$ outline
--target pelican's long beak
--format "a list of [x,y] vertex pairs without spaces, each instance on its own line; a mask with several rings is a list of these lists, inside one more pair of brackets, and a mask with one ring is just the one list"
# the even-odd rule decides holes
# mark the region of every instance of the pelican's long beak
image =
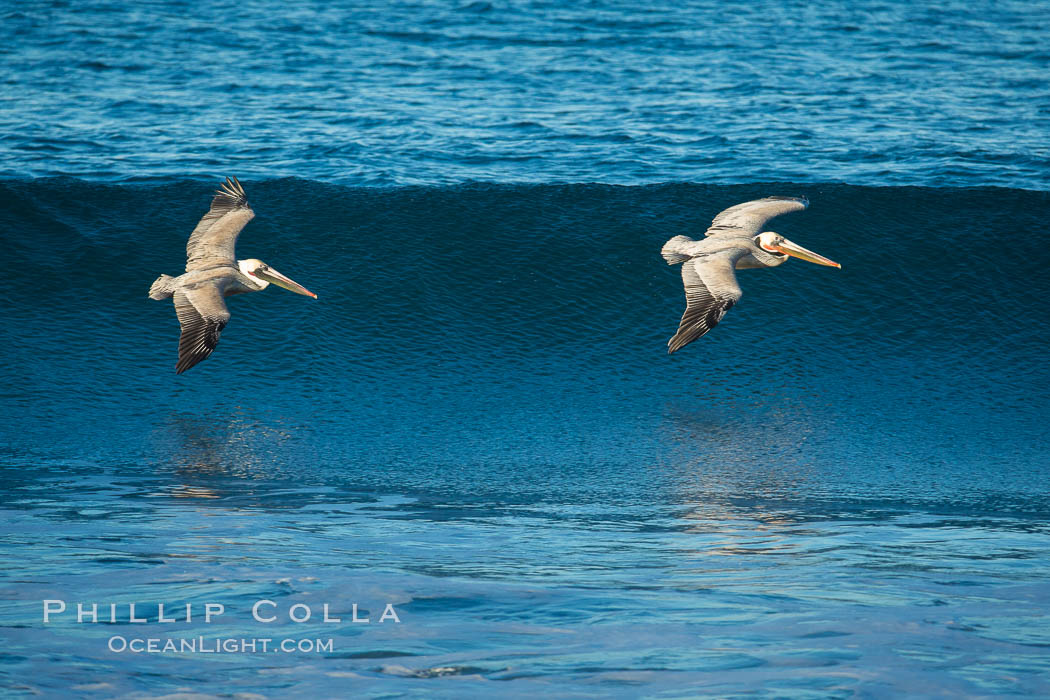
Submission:
[[260,270],[255,272],[256,276],[295,293],[311,297],[316,299],[318,296],[271,267],[264,271]]
[[773,246],[782,253],[816,264],[841,268],[840,264],[804,248],[785,239],[780,245]]

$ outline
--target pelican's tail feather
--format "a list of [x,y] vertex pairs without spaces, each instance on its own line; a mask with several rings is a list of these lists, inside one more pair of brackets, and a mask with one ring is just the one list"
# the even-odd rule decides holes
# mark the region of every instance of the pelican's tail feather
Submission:
[[687,260],[692,256],[681,252],[681,247],[685,244],[694,242],[693,239],[683,235],[677,235],[667,241],[662,248],[661,253],[669,265],[684,263]]
[[149,292],[149,298],[156,300],[162,300],[172,297],[175,289],[173,283],[175,278],[166,274],[162,274],[151,286]]

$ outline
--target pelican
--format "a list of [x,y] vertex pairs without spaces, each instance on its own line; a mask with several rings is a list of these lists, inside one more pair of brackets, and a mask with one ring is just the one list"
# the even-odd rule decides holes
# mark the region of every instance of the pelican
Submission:
[[236,177],[227,179],[214,196],[209,210],[200,221],[188,239],[186,273],[176,277],[163,274],[150,286],[149,297],[156,300],[172,298],[181,329],[175,373],[180,374],[208,357],[216,347],[221,332],[231,317],[223,297],[243,293],[261,291],[271,283],[296,293],[317,299],[316,295],[260,260],[252,258],[243,260],[235,260],[235,246],[239,233],[254,216],[242,186]]
[[839,264],[789,241],[775,232],[762,230],[770,219],[785,213],[805,210],[809,203],[805,198],[785,197],[768,197],[735,205],[718,214],[706,232],[704,240],[697,241],[683,235],[675,236],[666,242],[661,253],[669,265],[683,263],[682,273],[687,305],[677,332],[668,342],[668,353],[673,353],[707,333],[717,325],[726,313],[743,296],[735,275],[735,269],[777,267],[791,256],[813,263],[840,268]]

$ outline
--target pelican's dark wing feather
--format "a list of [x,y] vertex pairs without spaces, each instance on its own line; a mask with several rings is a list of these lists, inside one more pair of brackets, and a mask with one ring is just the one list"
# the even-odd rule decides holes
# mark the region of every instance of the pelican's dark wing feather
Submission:
[[254,213],[247,201],[245,192],[236,177],[228,178],[214,196],[209,210],[200,221],[192,233],[187,244],[187,272],[222,265],[236,266],[235,248],[238,235],[247,223],[254,217]]
[[787,213],[806,210],[809,201],[803,197],[768,197],[739,204],[722,211],[715,217],[705,235],[709,236],[720,235],[743,235],[754,236],[760,233],[771,218]]
[[717,325],[725,314],[743,296],[735,275],[735,262],[746,252],[742,248],[695,257],[683,263],[682,274],[687,304],[677,332],[668,342],[668,353],[673,353],[707,333]]
[[176,373],[180,374],[208,357],[216,347],[221,332],[228,322],[230,315],[218,286],[214,284],[205,284],[195,288],[177,291],[173,298],[175,308],[181,327]]

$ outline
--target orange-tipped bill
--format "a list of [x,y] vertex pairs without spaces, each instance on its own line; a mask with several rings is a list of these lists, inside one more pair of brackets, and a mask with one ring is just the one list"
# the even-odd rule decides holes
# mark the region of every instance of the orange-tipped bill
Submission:
[[778,245],[774,246],[779,252],[816,264],[841,268],[840,264],[786,240]]
[[265,271],[260,270],[255,272],[256,276],[266,280],[276,285],[295,293],[311,297],[316,299],[317,295],[270,267]]

